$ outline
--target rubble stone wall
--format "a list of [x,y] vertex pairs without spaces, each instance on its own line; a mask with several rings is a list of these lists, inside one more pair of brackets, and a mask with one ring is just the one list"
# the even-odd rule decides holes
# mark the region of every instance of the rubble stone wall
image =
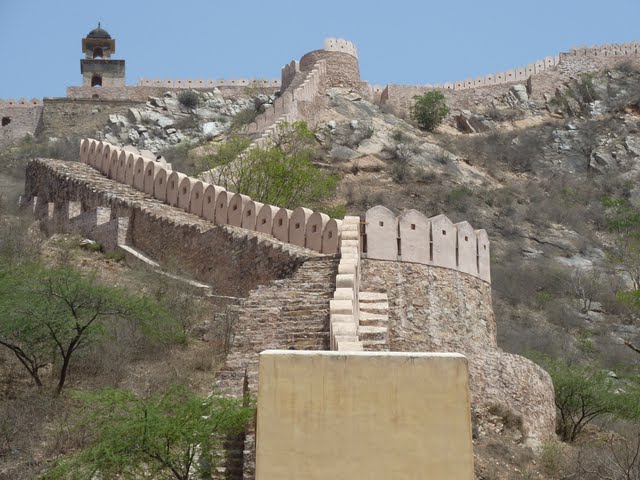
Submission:
[[40,126],[43,108],[41,100],[35,99],[29,100],[21,99],[19,100],[8,100],[0,101],[0,147],[6,146],[19,140],[28,135],[35,136]]
[[362,291],[387,292],[389,300],[389,343],[391,351],[414,352],[456,352],[464,354],[469,359],[470,385],[473,406],[503,404],[522,417],[527,435],[542,440],[550,438],[555,430],[555,411],[553,387],[550,377],[544,370],[525,358],[502,352],[497,345],[495,317],[492,307],[491,285],[479,279],[459,271],[420,264],[366,259],[362,261]]
[[216,226],[210,222],[167,205],[140,192],[131,187],[106,178],[93,168],[81,163],[47,159],[37,159],[27,165],[25,192],[25,202],[29,202],[33,197],[38,197],[38,205],[54,205],[54,210],[64,211],[69,202],[79,202],[82,212],[94,211],[101,207],[110,209],[112,219],[128,216],[127,244],[154,259],[174,265],[188,276],[211,285],[215,294],[221,295],[244,296],[259,285],[291,276],[305,260],[315,255],[311,251],[282,243],[265,235],[229,226]]

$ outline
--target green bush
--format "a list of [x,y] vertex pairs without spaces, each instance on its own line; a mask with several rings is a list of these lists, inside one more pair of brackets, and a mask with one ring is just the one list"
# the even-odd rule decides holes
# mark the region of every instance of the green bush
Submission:
[[198,107],[200,103],[200,95],[196,91],[190,90],[180,92],[177,96],[177,98],[180,104],[185,107],[190,109],[194,109]]
[[446,98],[442,92],[434,90],[414,97],[415,102],[411,109],[411,118],[415,120],[420,127],[429,131],[432,131],[440,125],[450,111],[446,103]]
[[312,208],[322,205],[335,193],[338,181],[337,177],[322,170],[313,163],[316,153],[314,136],[305,122],[281,123],[270,144],[264,147],[256,147],[246,150],[249,140],[239,137],[233,137],[227,142],[219,146],[215,154],[208,158],[208,167],[212,169],[210,181],[228,190],[248,195],[255,201],[290,209],[300,206]]

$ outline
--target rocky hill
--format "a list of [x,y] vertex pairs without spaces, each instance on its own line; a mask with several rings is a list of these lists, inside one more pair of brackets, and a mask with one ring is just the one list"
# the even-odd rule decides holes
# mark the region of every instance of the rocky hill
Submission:
[[[622,376],[636,373],[639,355],[627,345],[640,345],[639,311],[619,294],[639,289],[640,259],[634,237],[640,226],[640,62],[636,57],[614,60],[575,57],[524,81],[513,81],[500,86],[445,92],[451,113],[433,133],[415,127],[407,109],[390,94],[387,99],[357,85],[326,85],[301,114],[313,129],[317,148],[316,165],[339,175],[340,182],[333,206],[344,205],[348,214],[363,215],[371,206],[384,205],[398,214],[413,208],[430,216],[444,213],[454,222],[466,221],[487,231],[492,243],[492,289],[498,347],[507,352],[525,356],[538,352],[573,361],[598,363],[623,389]],[[164,157],[178,170],[194,175],[202,168],[203,157],[234,133],[257,139],[262,132],[250,134],[250,124],[275,105],[279,95],[252,89],[226,98],[217,88],[206,92],[194,90],[192,104],[174,90],[116,111],[102,105],[107,120],[90,135],[118,146],[132,146]],[[503,407],[485,407],[474,411],[477,478],[562,478],[542,454],[552,447],[527,440],[524,420]],[[23,186],[24,164],[32,156],[75,159],[76,137],[48,128],[45,135],[0,150],[0,172],[6,204],[12,204]],[[252,317],[249,301],[246,312],[235,306],[239,318]],[[303,84],[300,75],[291,81],[294,88]]]

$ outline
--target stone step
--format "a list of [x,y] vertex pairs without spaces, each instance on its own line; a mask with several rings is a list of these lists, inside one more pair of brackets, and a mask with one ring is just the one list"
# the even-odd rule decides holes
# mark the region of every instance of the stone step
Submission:
[[361,341],[364,351],[391,351],[387,342],[374,340],[368,341]]
[[360,311],[363,312],[383,314],[387,313],[389,309],[389,305],[388,302],[384,302],[366,303],[360,302],[359,307],[360,305]]
[[359,315],[359,322],[361,326],[372,326],[387,327],[388,325],[389,319],[388,315],[384,314],[364,312],[361,311]]
[[362,292],[362,290],[359,294],[359,299],[361,303],[366,302],[364,303],[368,303],[375,302],[373,303],[382,302],[388,302],[388,297],[386,293],[372,292]]
[[361,342],[344,342],[342,343],[338,342],[337,349],[339,351],[365,351]]
[[388,335],[388,330],[386,327],[370,326],[361,326],[358,330],[358,336],[361,341],[376,340],[386,342]]
[[335,335],[335,341],[339,343],[341,342],[345,342],[350,343],[359,342],[358,336],[356,335]]

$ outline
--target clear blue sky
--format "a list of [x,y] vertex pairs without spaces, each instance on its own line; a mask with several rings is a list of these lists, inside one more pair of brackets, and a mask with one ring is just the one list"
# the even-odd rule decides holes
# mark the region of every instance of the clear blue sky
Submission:
[[640,41],[640,0],[547,0],[511,1],[502,0],[376,1],[323,0],[271,1],[237,0],[213,1],[176,0],[171,2],[138,0],[81,1],[77,0],[0,0],[0,98],[63,96],[67,85],[80,85],[81,39],[100,21],[116,40],[117,52],[114,58],[126,60],[127,82],[132,85],[140,78],[204,78],[279,77],[281,66],[309,51],[320,48],[325,36],[341,37],[355,42],[359,49],[362,78],[374,84],[398,83],[407,84],[444,82],[473,77],[517,66],[580,45]]

